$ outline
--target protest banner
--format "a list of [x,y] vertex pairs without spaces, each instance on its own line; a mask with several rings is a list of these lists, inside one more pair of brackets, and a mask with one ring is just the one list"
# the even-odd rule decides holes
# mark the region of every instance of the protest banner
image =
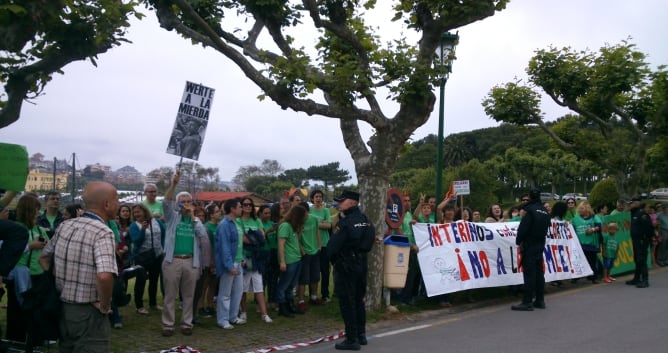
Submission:
[[470,185],[469,180],[461,180],[457,181],[453,181],[452,183],[454,191],[456,195],[470,195]]
[[198,160],[205,136],[215,91],[215,89],[187,81],[178,110],[176,120],[168,144],[167,153],[194,160]]
[[[516,232],[520,222],[490,223],[478,223],[459,221],[454,223],[440,224],[430,224],[420,223],[413,225],[414,236],[419,249],[418,258],[428,297],[469,289],[523,284],[520,249],[515,245]],[[583,277],[593,273],[587,262],[572,225],[568,222],[552,221],[552,225],[546,235],[546,245],[543,252],[546,282]]]
[[0,143],[0,189],[2,189],[19,192],[24,191],[27,180],[28,173],[29,159],[27,150],[25,146],[4,143]]

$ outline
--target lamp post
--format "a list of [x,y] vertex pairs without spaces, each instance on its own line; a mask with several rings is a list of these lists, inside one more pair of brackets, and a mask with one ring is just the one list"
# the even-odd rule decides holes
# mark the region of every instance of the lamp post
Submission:
[[459,39],[458,32],[454,34],[446,32],[442,34],[440,45],[436,50],[437,60],[435,64],[441,69],[440,86],[439,121],[437,147],[436,180],[436,192],[435,196],[438,204],[442,196],[442,185],[443,163],[444,155],[443,151],[444,137],[444,91],[447,80],[452,69],[452,62],[454,59],[454,49]]

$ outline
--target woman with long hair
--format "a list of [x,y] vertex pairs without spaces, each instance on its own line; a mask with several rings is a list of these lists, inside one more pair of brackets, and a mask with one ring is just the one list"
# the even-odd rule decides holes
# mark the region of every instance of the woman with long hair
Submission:
[[[241,200],[242,210],[241,216],[236,219],[237,229],[243,235],[244,251],[243,292],[240,305],[241,310],[240,321],[247,321],[247,307],[246,292],[253,292],[260,312],[262,321],[266,323],[271,323],[272,321],[267,312],[262,275],[264,271],[264,256],[254,256],[254,251],[261,251],[263,248],[257,248],[259,241],[263,247],[266,242],[263,223],[256,215],[254,201],[250,198],[246,197]],[[263,239],[252,239],[250,232]]]
[[277,298],[279,305],[279,315],[289,317],[294,317],[293,313],[298,313],[293,300],[293,291],[297,283],[301,269],[301,259],[303,252],[301,248],[299,238],[304,226],[308,212],[302,207],[297,205],[290,208],[279,227],[278,232],[278,258],[280,271],[277,288]]
[[116,245],[117,262],[119,274],[125,267],[131,266],[129,255],[131,242],[129,231],[130,226],[132,222],[132,213],[130,205],[122,204],[117,211],[117,221],[120,240]]
[[[145,270],[146,276],[137,276],[134,292],[136,309],[138,314],[146,315],[150,312],[144,307],[143,299],[146,277],[148,277],[149,287],[148,285],[149,305],[152,309],[157,310],[157,291],[161,270],[161,265],[163,257],[163,251],[161,241],[163,231],[160,224],[156,218],[152,217],[151,213],[145,205],[141,204],[135,204],[132,208],[132,213],[134,221],[130,226],[129,231],[132,242],[132,257],[136,264],[142,266]],[[149,262],[144,262],[142,258],[139,254],[148,252],[153,251],[154,255]]]
[[14,268],[10,273],[11,282],[8,281],[7,286],[9,293],[8,297],[7,318],[8,323],[7,328],[6,338],[10,340],[21,342],[26,342],[29,325],[28,314],[21,309],[23,302],[23,298],[22,294],[30,288],[36,281],[40,280],[44,271],[38,261],[42,251],[49,239],[45,230],[37,225],[37,218],[41,207],[40,202],[37,198],[31,195],[24,195],[19,200],[16,209],[16,222],[27,230],[28,239],[26,249]]
[[503,217],[503,212],[499,204],[491,204],[488,210],[487,217],[485,220],[485,223],[490,223],[505,222],[505,219]]

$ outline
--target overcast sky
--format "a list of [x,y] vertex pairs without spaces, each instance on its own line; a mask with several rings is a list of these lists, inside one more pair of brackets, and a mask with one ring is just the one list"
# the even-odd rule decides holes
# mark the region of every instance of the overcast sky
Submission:
[[[133,42],[113,49],[99,57],[97,69],[89,62],[77,62],[64,67],[64,75],[55,75],[40,98],[24,105],[21,120],[0,131],[0,141],[25,145],[30,155],[39,151],[47,157],[71,160],[72,153],[76,152],[78,165],[98,163],[117,169],[129,164],[144,173],[161,166],[173,166],[180,158],[165,152],[186,80],[202,84],[217,89],[199,163],[209,167],[219,167],[221,180],[231,180],[240,166],[258,165],[265,159],[277,160],[286,170],[337,161],[354,176],[354,165],[343,143],[337,120],[282,110],[271,100],[257,101],[261,91],[248,80],[235,65],[212,49],[205,49],[159,27],[154,14],[142,9],[147,16],[141,21],[134,21],[127,37]],[[598,49],[606,43],[616,44],[629,37],[639,50],[649,54],[648,61],[654,66],[668,63],[668,47],[666,43],[668,0],[561,0],[513,0],[504,11],[484,20],[459,29],[460,38],[452,73],[446,87],[445,110],[445,135],[498,125],[484,113],[481,102],[494,85],[526,77],[525,69],[535,50],[550,46]],[[438,103],[428,122],[414,133],[413,141],[437,132]],[[544,99],[542,106],[551,120],[565,112]],[[391,104],[387,104],[386,116],[394,115]]]

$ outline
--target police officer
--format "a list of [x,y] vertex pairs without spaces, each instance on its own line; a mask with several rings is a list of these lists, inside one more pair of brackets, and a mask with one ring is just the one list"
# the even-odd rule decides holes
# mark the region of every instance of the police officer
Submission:
[[359,350],[361,345],[367,345],[367,340],[365,334],[366,316],[364,302],[367,283],[367,253],[373,244],[374,232],[373,226],[368,219],[358,208],[359,196],[357,192],[345,190],[340,197],[334,199],[338,202],[339,215],[340,219],[328,244],[327,251],[334,268],[334,280],[335,290],[339,300],[340,309],[345,325],[345,340],[335,345],[337,350]]
[[[526,213],[521,220],[517,232],[516,243],[521,249],[523,273],[524,285],[524,293],[522,303],[511,307],[512,310],[524,311],[533,311],[534,307],[542,309],[545,309],[544,294],[544,289],[545,281],[543,271],[543,250],[545,246],[546,235],[551,223],[550,215],[543,206],[540,200],[540,190],[536,189],[531,189],[529,193],[529,202],[522,207]],[[535,295],[535,301],[532,301]]]
[[648,277],[648,268],[647,263],[648,249],[651,239],[654,235],[654,229],[650,218],[641,206],[641,198],[638,196],[631,198],[630,204],[631,222],[631,227],[630,231],[632,240],[634,258],[635,266],[635,270],[633,279],[626,282],[627,285],[636,285],[637,288],[645,288],[649,286]]

